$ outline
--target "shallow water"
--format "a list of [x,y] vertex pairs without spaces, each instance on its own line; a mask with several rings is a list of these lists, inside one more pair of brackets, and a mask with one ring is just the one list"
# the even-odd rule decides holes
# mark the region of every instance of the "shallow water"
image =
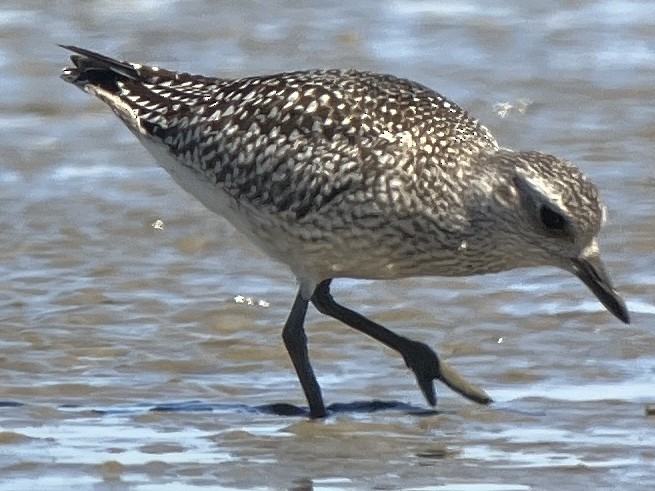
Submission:
[[[655,6],[648,2],[559,2],[554,8],[516,0],[498,8],[475,2],[398,1],[384,2],[206,2],[96,1],[90,2],[4,2],[0,14],[0,111],[0,470],[0,489],[352,489],[357,488],[477,491],[548,489],[643,489],[655,480],[655,418],[646,416],[646,405],[655,403],[654,271],[655,255],[655,194],[654,149]],[[313,67],[354,67],[394,73],[428,84],[464,106],[485,123],[504,146],[548,151],[575,161],[597,183],[610,209],[609,220],[601,238],[606,262],[631,311],[634,323],[625,327],[607,313],[576,279],[549,268],[476,278],[335,282],[335,298],[405,335],[430,344],[460,372],[486,389],[497,403],[479,408],[439,385],[437,412],[430,411],[400,357],[310,309],[307,326],[314,366],[333,413],[326,421],[310,421],[293,411],[306,405],[279,335],[295,293],[294,278],[176,186],[105,107],[57,79],[68,57],[55,43],[78,44],[132,60],[200,73],[234,76]]]

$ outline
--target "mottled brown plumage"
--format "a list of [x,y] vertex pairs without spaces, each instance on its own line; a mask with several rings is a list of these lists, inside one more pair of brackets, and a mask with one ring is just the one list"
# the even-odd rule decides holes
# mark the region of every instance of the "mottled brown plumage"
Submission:
[[308,301],[324,312],[397,349],[415,373],[428,400],[434,404],[433,378],[438,378],[471,398],[487,402],[487,395],[457,378],[426,346],[402,338],[334,302],[328,290],[331,278],[346,277],[384,279],[423,275],[453,276],[488,273],[521,267],[551,265],[568,270],[581,278],[611,312],[627,323],[628,311],[602,268],[596,238],[604,217],[596,188],[569,162],[537,152],[517,152],[499,147],[491,133],[457,105],[421,84],[392,76],[349,70],[316,70],[238,79],[224,79],[191,75],[116,60],[71,46],[73,67],[64,69],[63,78],[106,102],[182,187],[228,220],[274,258],[290,266],[301,286],[283,335],[315,417],[326,413],[307,355],[302,324]]

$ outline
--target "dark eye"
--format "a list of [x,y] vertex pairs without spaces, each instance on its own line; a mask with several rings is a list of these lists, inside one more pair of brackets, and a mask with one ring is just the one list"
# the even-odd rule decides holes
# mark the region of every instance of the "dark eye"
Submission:
[[551,231],[563,231],[566,226],[566,219],[559,213],[546,206],[542,206],[540,210],[540,218],[545,228]]

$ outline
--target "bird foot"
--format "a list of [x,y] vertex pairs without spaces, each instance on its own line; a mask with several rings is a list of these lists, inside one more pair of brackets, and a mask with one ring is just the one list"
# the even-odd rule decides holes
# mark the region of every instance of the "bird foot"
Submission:
[[439,380],[454,391],[471,400],[480,404],[489,404],[493,401],[484,390],[468,381],[445,362],[440,360],[434,350],[424,343],[408,340],[409,344],[402,354],[406,364],[414,373],[419,386],[429,404],[436,405],[436,395],[433,380]]

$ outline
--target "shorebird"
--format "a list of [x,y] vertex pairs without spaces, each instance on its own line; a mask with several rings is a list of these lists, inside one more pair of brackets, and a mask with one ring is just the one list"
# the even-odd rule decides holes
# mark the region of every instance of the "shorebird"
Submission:
[[536,151],[515,151],[500,147],[488,129],[453,102],[421,84],[394,76],[350,70],[314,70],[230,79],[194,75],[118,60],[76,46],[61,46],[73,52],[72,66],[64,69],[61,77],[108,105],[175,181],[211,210],[223,216],[272,258],[290,267],[300,287],[281,335],[308,401],[310,417],[323,418],[327,412],[308,354],[304,322],[309,301],[322,313],[332,317],[398,351],[414,374],[428,403],[436,405],[434,380],[439,380],[466,397],[484,405],[492,400],[484,391],[457,374],[430,347],[397,334],[334,301],[329,289],[333,278],[391,279],[420,276],[464,276],[498,272],[515,268],[553,266],[575,274],[617,318],[628,324],[629,312],[601,263],[597,237],[605,216],[596,187],[571,162]]

